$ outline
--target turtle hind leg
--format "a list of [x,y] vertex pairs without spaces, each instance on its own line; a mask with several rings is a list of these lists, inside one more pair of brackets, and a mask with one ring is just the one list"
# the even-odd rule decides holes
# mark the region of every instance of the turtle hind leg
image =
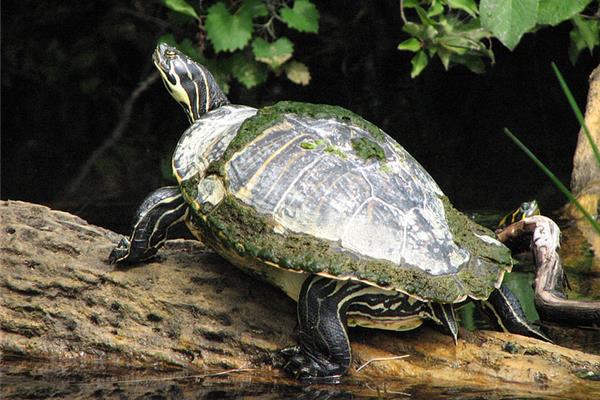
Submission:
[[489,315],[493,322],[497,323],[503,331],[532,337],[549,342],[553,342],[528,321],[524,313],[518,298],[503,284],[500,288],[493,291],[487,301],[482,302],[484,311]]
[[455,345],[457,344],[458,334],[458,324],[456,320],[455,312],[453,304],[428,303],[428,307],[430,308],[431,312],[431,317],[429,317],[441,326],[443,331],[451,335],[454,341]]
[[303,284],[298,302],[298,337],[299,345],[282,351],[283,356],[287,358],[287,362],[284,367],[285,371],[296,378],[313,383],[337,383],[339,379],[348,369],[351,363],[351,350],[346,327],[346,312],[355,292],[361,288],[362,284],[333,280],[317,276],[310,276]]
[[165,242],[169,228],[179,222],[184,220],[188,212],[188,208],[178,187],[173,185],[157,189],[148,196],[139,207],[134,217],[132,233],[129,238],[123,238],[110,254],[108,260],[110,264],[117,263],[130,264],[146,260],[152,257]]

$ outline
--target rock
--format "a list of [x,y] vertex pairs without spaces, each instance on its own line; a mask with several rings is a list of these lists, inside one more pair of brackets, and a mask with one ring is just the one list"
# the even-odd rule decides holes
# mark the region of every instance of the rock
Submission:
[[[236,378],[292,384],[273,365],[276,350],[294,344],[295,304],[281,292],[244,274],[196,241],[170,240],[155,261],[125,269],[106,264],[107,255],[120,238],[117,234],[89,224],[75,216],[38,205],[15,201],[1,201],[0,207],[0,349],[3,355],[2,369],[14,373],[25,363],[41,358],[46,371],[56,364],[89,372],[104,364],[127,370],[165,371],[182,370],[201,374],[239,368],[252,370],[250,379],[241,372]],[[461,329],[458,345],[454,345],[451,337],[427,327],[409,332],[390,332],[362,329],[351,330],[355,366],[348,379],[348,384],[360,386],[361,390],[384,380],[390,391],[396,385],[426,385],[455,389],[467,387],[483,390],[492,386],[500,393],[522,394],[540,393],[572,398],[585,398],[600,389],[600,383],[582,377],[597,376],[600,371],[600,356],[516,335],[485,331],[469,332]],[[400,356],[407,358],[374,361],[356,373],[357,367],[370,360]],[[93,396],[93,391],[78,386],[80,397]]]

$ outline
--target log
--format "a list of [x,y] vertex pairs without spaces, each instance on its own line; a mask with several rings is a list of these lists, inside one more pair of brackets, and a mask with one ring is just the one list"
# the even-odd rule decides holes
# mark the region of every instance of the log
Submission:
[[568,300],[564,290],[568,283],[562,267],[558,250],[560,246],[560,229],[552,220],[544,216],[532,216],[511,225],[497,233],[497,238],[504,243],[517,243],[525,238],[529,238],[531,250],[535,261],[536,275],[534,286],[534,297],[536,308],[542,320],[556,322],[571,325],[582,325],[600,328],[600,301]]
[[[174,384],[181,393],[191,395],[198,392],[173,375],[192,374],[204,382],[215,372],[230,372],[226,381],[298,385],[281,374],[276,350],[294,344],[295,304],[278,290],[244,274],[196,241],[170,240],[157,259],[142,265],[124,269],[106,264],[107,255],[120,238],[117,234],[87,223],[78,217],[42,206],[16,201],[1,201],[0,206],[0,344],[2,372],[9,382],[27,382],[26,377],[43,377],[33,386],[3,385],[3,397],[31,396],[30,390],[48,394],[49,374],[85,376],[101,370],[100,375],[136,373],[144,376],[171,371],[170,389]],[[386,392],[403,391],[412,394],[465,392],[464,398],[476,397],[485,392],[491,397],[548,395],[566,398],[587,398],[600,392],[600,383],[585,378],[600,376],[600,350],[596,336],[583,343],[568,337],[557,341],[569,348],[507,333],[461,330],[458,344],[454,345],[451,337],[426,326],[410,332],[389,332],[365,329],[352,329],[353,369],[337,391],[349,390],[374,397]],[[95,384],[78,385],[64,397],[90,398],[102,393]],[[120,383],[110,383],[121,397],[135,397],[141,389],[121,378]]]
[[[586,269],[582,272],[600,274],[600,235],[594,230],[589,222],[583,218],[583,214],[572,203],[568,203],[562,208],[561,213],[564,218],[573,221],[565,230],[566,244],[565,265],[576,270]],[[591,215],[597,218],[600,207],[600,165],[596,159],[592,147],[582,127],[578,134],[577,146],[573,158],[573,167],[570,186],[572,192],[579,202]],[[585,112],[585,122],[593,142],[600,148],[600,66],[597,66],[589,76],[589,88]],[[590,266],[581,267],[586,264],[585,254],[589,251],[593,251],[593,258]]]
[[[596,215],[598,208],[598,202],[600,198],[600,166],[595,157],[591,146],[586,136],[583,128],[581,128],[578,135],[577,144],[573,159],[573,168],[571,178],[571,189],[573,193],[590,213]],[[589,79],[589,88],[584,120],[592,138],[596,146],[600,146],[600,64],[591,73]],[[577,217],[581,218],[578,211],[571,206],[571,212]]]

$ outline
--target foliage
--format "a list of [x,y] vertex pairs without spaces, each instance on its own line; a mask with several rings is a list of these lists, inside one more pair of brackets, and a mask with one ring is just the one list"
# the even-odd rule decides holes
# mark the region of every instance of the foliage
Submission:
[[[446,70],[458,63],[477,73],[485,72],[485,60],[495,63],[491,39],[497,39],[512,52],[524,35],[544,27],[555,26],[568,20],[571,24],[569,56],[573,65],[585,48],[591,53],[600,43],[600,0],[402,0],[399,5],[404,24],[402,29],[411,36],[398,45],[398,49],[415,53],[411,61],[413,78],[419,75],[433,58],[437,56]],[[232,77],[249,89],[265,81],[271,71],[278,76],[284,72],[286,77],[296,84],[307,85],[310,81],[310,73],[306,65],[294,59],[294,43],[285,35],[293,32],[318,33],[320,12],[310,0],[251,0],[199,2],[199,7],[186,0],[161,0],[165,6],[181,17],[169,19],[180,22],[170,27],[173,32],[162,39],[181,48],[198,61],[205,63],[215,74],[221,86],[227,91]],[[184,31],[181,26],[186,24],[200,31],[197,43],[192,43],[189,39],[175,40],[175,31]]]
[[[307,66],[294,58],[294,45],[291,39],[282,34],[288,31],[318,33],[319,12],[311,0],[296,0],[292,2],[276,0],[214,1],[197,7],[186,0],[162,0],[164,6],[183,17],[170,19],[181,23],[169,25],[172,32],[163,36],[159,40],[176,46],[193,58],[207,66],[225,91],[229,91],[229,83],[233,77],[248,89],[266,81],[270,71],[278,75],[283,73],[292,82],[306,86],[310,80],[310,73]],[[188,39],[177,40],[175,31],[183,31],[191,26],[200,30],[199,40],[195,43]]]
[[571,24],[569,57],[573,65],[584,48],[591,52],[600,44],[600,0],[482,0],[478,3],[474,0],[402,0],[401,5],[401,14],[404,21],[403,29],[411,37],[399,44],[398,49],[415,53],[412,60],[412,77],[418,76],[435,56],[439,58],[446,70],[456,64],[462,64],[474,72],[483,73],[485,59],[495,62],[491,39],[497,39],[510,50],[514,50],[524,35],[544,27],[557,25],[568,20]]
[[[505,133],[542,171],[551,179],[554,184],[583,215],[585,219],[589,222],[595,231],[600,234],[600,225],[588,211],[581,205],[577,199],[549,168],[544,165],[509,129],[505,128]],[[600,166],[600,153],[592,138],[582,113],[562,75],[554,63],[551,65],[563,91],[578,121],[582,127],[593,151],[596,161]]]

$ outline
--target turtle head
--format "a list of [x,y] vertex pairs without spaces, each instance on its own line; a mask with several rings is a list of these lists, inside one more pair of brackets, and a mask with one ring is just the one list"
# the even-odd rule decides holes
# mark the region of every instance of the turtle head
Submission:
[[535,199],[529,202],[523,202],[520,207],[519,210],[522,214],[521,220],[522,219],[532,216],[536,215],[540,215],[540,209],[538,204],[536,200]]
[[183,107],[191,122],[196,121],[200,116],[229,102],[225,95],[218,86],[213,76],[205,67],[191,59],[176,48],[161,42],[156,48],[153,57],[153,61],[160,73],[165,86],[173,98]]

